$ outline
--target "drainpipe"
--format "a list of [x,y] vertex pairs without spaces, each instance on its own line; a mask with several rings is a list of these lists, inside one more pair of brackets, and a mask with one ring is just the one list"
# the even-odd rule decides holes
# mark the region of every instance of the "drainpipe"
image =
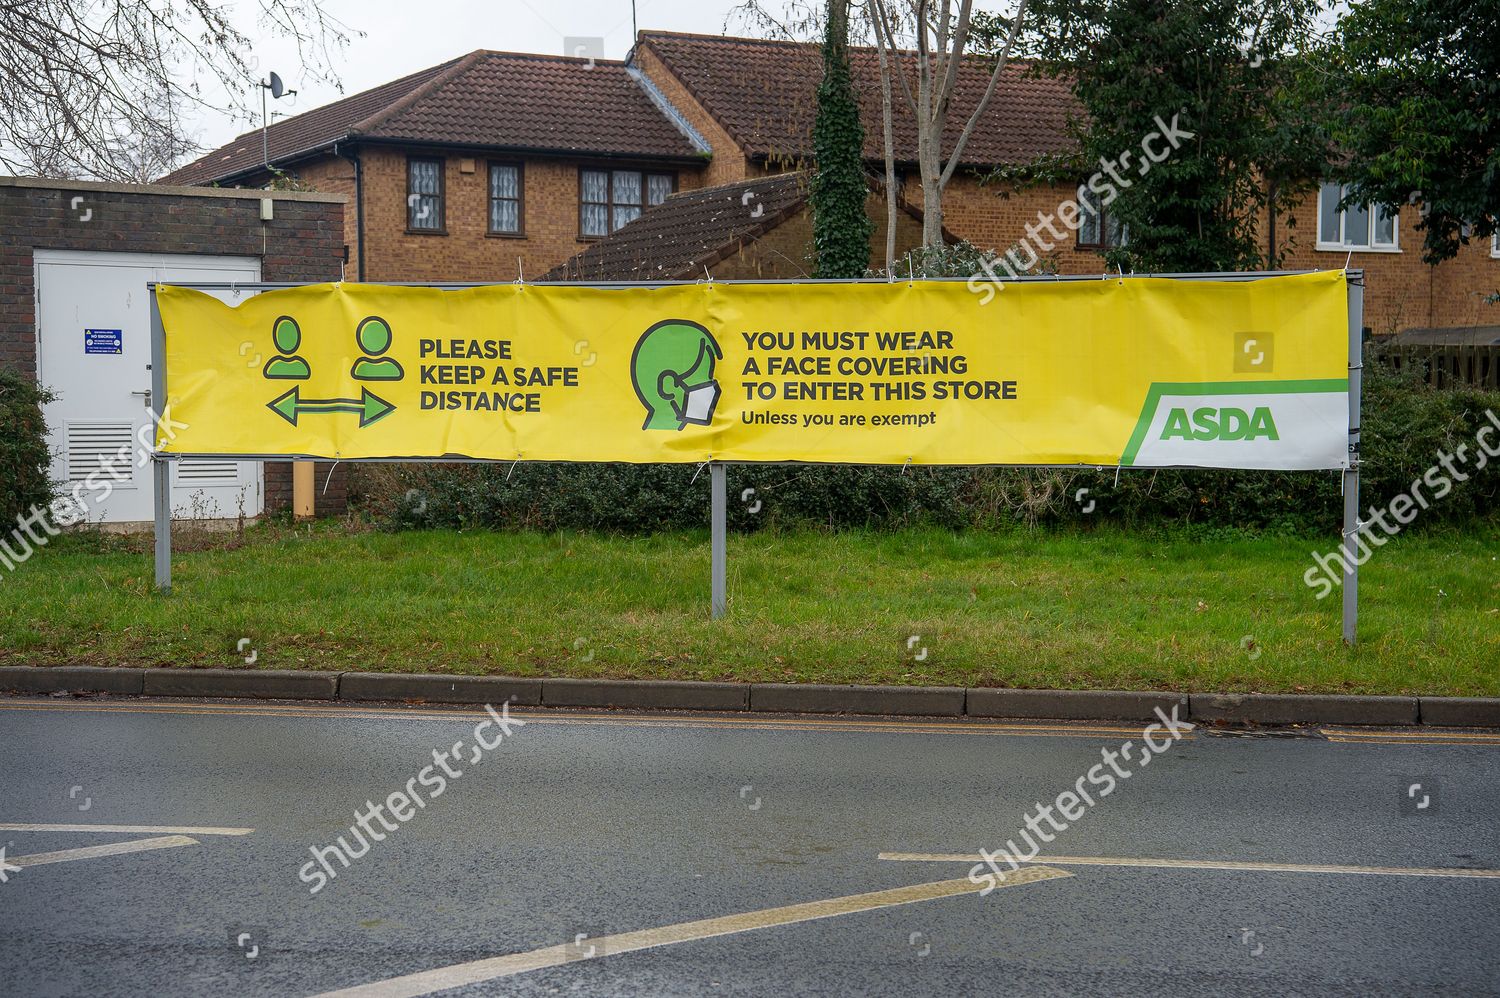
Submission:
[[334,145],[334,154],[350,161],[353,165],[356,191],[356,206],[357,280],[363,283],[366,278],[365,255],[365,222],[362,174],[362,164],[357,147],[350,153],[341,153],[337,141]]
[[1276,256],[1276,199],[1278,184],[1273,178],[1268,185],[1267,209],[1268,213],[1268,252],[1266,262],[1267,269],[1277,269],[1275,260]]

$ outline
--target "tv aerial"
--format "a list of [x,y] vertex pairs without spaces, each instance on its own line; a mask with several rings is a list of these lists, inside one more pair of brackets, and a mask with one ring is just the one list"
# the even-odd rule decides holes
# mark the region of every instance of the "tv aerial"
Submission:
[[272,99],[280,100],[283,96],[293,96],[297,95],[297,90],[288,90],[280,76],[274,72],[270,72],[267,80],[262,81],[258,84],[262,90],[262,114],[263,164],[269,168],[268,135],[269,115],[267,101],[267,91]]

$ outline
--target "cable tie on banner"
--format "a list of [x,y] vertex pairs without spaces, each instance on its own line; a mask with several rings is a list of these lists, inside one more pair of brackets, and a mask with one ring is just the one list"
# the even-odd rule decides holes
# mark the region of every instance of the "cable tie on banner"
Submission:
[[516,282],[518,286],[523,286],[525,282],[524,277],[523,259],[519,256],[517,257],[518,271],[518,278]]
[[1120,478],[1121,470],[1121,466],[1117,465],[1116,468],[1116,475],[1114,481],[1114,488],[1118,488]]
[[322,492],[325,496],[331,483],[331,479],[338,465],[339,461],[335,460],[325,480],[325,485]]
[[689,484],[691,486],[701,474],[701,471],[712,462],[712,456],[710,453],[707,460],[699,465],[694,475]]
[[508,470],[505,481],[509,482],[516,466],[518,465],[523,456],[523,452],[518,452],[517,457]]
[[914,280],[914,266],[911,255],[908,256],[909,274],[909,287],[911,287]]
[[706,282],[710,285],[713,283],[713,278],[706,265],[704,265],[704,269]]
[[902,467],[900,474],[904,476],[908,467],[911,465],[913,458],[909,455]]

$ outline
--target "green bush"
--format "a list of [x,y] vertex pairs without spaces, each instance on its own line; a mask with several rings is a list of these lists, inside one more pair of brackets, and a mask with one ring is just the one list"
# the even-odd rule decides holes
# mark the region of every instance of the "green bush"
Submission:
[[52,400],[52,395],[30,379],[0,367],[0,523],[11,524],[34,505],[45,506],[51,502],[53,495],[48,473],[50,460],[41,408],[43,404]]
[[[1343,516],[1339,473],[1108,469],[916,468],[799,465],[736,466],[728,467],[729,525],[734,530],[813,524],[835,529],[852,527],[897,528],[914,525],[991,528],[1017,523],[1122,523],[1137,527],[1182,526],[1211,531],[1227,529],[1287,532],[1338,531]],[[695,465],[524,464],[364,465],[356,477],[356,502],[391,527],[578,529],[645,531],[706,525],[710,475]],[[1435,388],[1366,360],[1360,508],[1383,507],[1435,464],[1439,450],[1452,454],[1459,443],[1471,446],[1488,409],[1500,416],[1500,393]],[[1419,515],[1417,526],[1500,520],[1500,472],[1488,466]]]

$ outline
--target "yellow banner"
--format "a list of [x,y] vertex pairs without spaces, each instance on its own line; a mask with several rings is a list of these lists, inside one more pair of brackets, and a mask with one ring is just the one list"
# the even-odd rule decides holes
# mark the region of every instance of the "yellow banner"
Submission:
[[1009,283],[997,294],[975,294],[961,282],[814,284],[723,284],[621,289],[504,285],[455,290],[336,283],[265,292],[232,307],[205,293],[163,285],[156,291],[165,333],[167,414],[157,444],[163,453],[205,455],[657,462],[784,461],[882,464],[1179,466],[1300,469],[1345,467],[1347,460],[1347,299],[1342,272],[1237,281],[1138,279]]

